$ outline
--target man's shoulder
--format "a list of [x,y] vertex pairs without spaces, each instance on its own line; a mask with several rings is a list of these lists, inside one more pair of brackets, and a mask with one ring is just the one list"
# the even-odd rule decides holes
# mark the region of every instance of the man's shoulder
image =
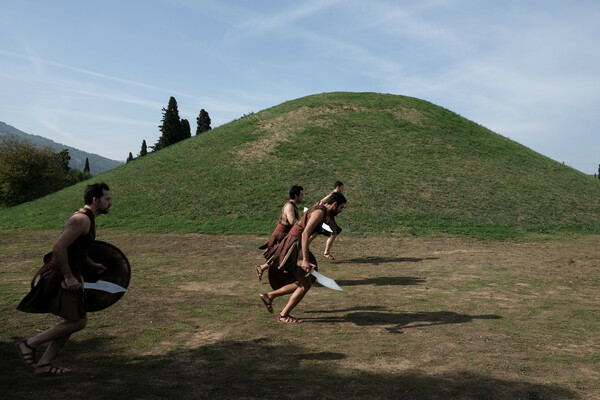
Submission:
[[80,227],[84,228],[89,226],[91,222],[91,217],[82,209],[74,212],[68,219],[66,224],[67,226]]

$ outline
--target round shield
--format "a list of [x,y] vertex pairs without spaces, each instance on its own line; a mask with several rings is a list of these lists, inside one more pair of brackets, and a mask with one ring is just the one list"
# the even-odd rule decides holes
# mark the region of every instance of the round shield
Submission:
[[293,274],[273,266],[274,267],[269,267],[268,272],[269,283],[274,290],[276,290],[288,284],[295,282],[297,280]]
[[[124,288],[128,287],[131,275],[131,267],[126,257],[123,252],[113,245],[102,241],[94,241],[89,250],[89,256],[94,262],[102,264],[107,269],[99,275],[88,267],[81,272],[85,282],[96,282],[99,280],[111,282]],[[86,290],[85,305],[86,311],[92,312],[102,310],[110,306],[119,300],[123,296],[124,292],[116,293],[111,293],[99,290]]]
[[[274,266],[270,266],[268,270],[268,274],[269,282],[272,288],[276,290],[288,284],[298,281],[294,274],[282,268],[278,268]],[[309,251],[309,261],[313,264],[317,265],[316,257]],[[310,276],[311,280],[314,285],[316,279],[314,276]],[[318,270],[318,268],[315,269]]]

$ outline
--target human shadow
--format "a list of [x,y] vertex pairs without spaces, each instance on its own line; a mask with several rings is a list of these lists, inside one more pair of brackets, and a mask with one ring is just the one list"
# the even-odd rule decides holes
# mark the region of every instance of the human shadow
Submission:
[[[80,341],[73,339],[61,355],[61,361],[73,369],[72,375],[51,379],[35,378],[31,372],[19,362],[11,343],[0,343],[0,351],[2,355],[0,381],[4,392],[13,400],[37,398],[83,398],[91,400],[103,400],[109,398],[154,399],[263,399],[267,398],[308,399],[446,399],[483,398],[493,400],[516,399],[547,399],[551,400],[580,399],[579,393],[557,385],[533,383],[514,379],[502,379],[479,373],[459,370],[445,373],[427,373],[421,370],[377,371],[366,368],[356,369],[344,364],[347,355],[343,353],[313,350],[296,344],[291,340],[277,345],[269,338],[252,339],[241,341],[224,340],[189,348],[150,354],[130,355],[134,351],[116,350],[114,337],[99,337]],[[399,321],[395,317],[380,316],[378,323]],[[460,318],[440,315],[441,320]],[[12,349],[10,361],[5,358],[7,351]],[[437,319],[430,316],[421,316],[416,319]],[[364,316],[357,319],[363,322]]]
[[308,322],[325,323],[352,323],[358,326],[386,326],[386,329],[391,333],[401,334],[404,329],[450,324],[456,324],[469,323],[476,319],[500,319],[503,317],[496,315],[472,315],[460,314],[448,311],[426,312],[392,312],[379,310],[377,311],[362,311],[352,312],[345,315],[318,317],[305,317],[304,321]]
[[358,286],[363,285],[386,286],[401,286],[420,285],[426,283],[426,279],[418,277],[372,277],[374,278],[354,279],[341,279],[335,281],[341,286]]
[[372,264],[377,265],[385,263],[392,263],[413,262],[411,263],[421,262],[425,260],[437,260],[440,258],[432,257],[421,258],[403,257],[390,257],[370,256],[365,257],[343,260],[344,263],[367,264]]
[[307,314],[326,314],[330,313],[333,314],[337,314],[354,311],[384,311],[387,309],[382,306],[368,305],[370,306],[358,306],[344,309],[322,310],[309,310],[303,311]]

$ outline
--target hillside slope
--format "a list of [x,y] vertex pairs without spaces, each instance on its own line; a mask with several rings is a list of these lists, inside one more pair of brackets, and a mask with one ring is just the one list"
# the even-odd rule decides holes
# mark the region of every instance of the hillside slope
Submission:
[[112,160],[95,154],[89,153],[83,151],[72,147],[57,143],[41,136],[29,134],[19,130],[5,123],[0,121],[0,136],[16,136],[22,139],[26,139],[38,147],[49,147],[58,152],[64,149],[68,149],[71,159],[68,167],[82,171],[84,170],[86,157],[89,161],[91,174],[95,176],[101,173],[117,167],[123,164],[123,162]]
[[[98,176],[93,180],[105,180],[111,187],[115,201],[111,214],[99,220],[99,224],[132,231],[243,234],[270,234],[291,184],[301,184],[305,190],[305,205],[309,206],[328,192],[335,180],[343,180],[349,204],[338,220],[347,235],[425,235],[445,233],[483,237],[516,237],[533,233],[554,233],[563,232],[600,233],[600,183],[591,177],[554,161],[441,107],[410,97],[369,93],[326,93],[298,99],[247,116]],[[0,212],[0,230],[25,227],[59,228],[68,214],[81,205],[82,184],[41,199]]]

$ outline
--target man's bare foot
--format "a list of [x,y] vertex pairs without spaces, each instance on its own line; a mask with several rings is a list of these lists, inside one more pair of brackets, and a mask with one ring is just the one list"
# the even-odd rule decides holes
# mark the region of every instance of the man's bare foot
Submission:
[[263,270],[261,266],[260,265],[256,265],[255,267],[257,276],[259,281],[261,281],[263,273]]
[[25,365],[33,369],[37,368],[35,357],[35,348],[31,347],[27,342],[27,339],[25,339],[15,344],[16,349],[21,359]]
[[268,311],[270,312],[268,313],[273,313],[272,300],[269,298],[267,293],[263,293],[265,294],[261,294],[260,297]]
[[282,316],[283,315],[278,315],[277,320],[278,322],[287,323],[299,323],[303,321],[290,315]]
[[51,364],[47,364],[43,365],[38,365],[34,373],[37,376],[53,376],[66,375],[70,373],[71,371],[70,369],[66,368],[52,366]]

